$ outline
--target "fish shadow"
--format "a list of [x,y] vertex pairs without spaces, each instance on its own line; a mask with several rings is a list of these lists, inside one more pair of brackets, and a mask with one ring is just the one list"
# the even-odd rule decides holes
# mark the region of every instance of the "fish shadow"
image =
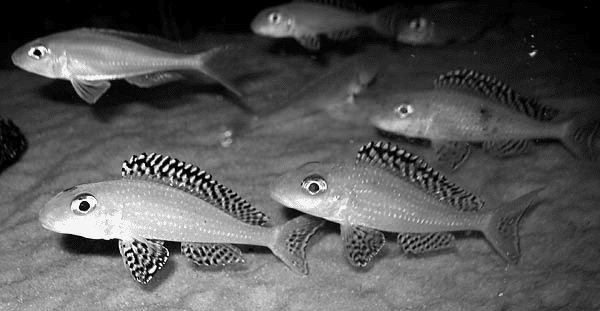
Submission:
[[239,107],[245,107],[246,103],[232,94],[224,87],[215,83],[205,83],[204,79],[196,78],[192,78],[188,80],[174,82],[163,85],[150,88],[142,88],[132,85],[122,80],[111,81],[111,86],[107,91],[95,104],[90,105],[78,96],[72,86],[68,81],[56,80],[46,85],[42,86],[39,90],[40,95],[46,99],[72,105],[87,105],[91,106],[96,117],[103,121],[108,121],[115,116],[120,114],[126,109],[126,105],[133,102],[142,103],[157,109],[171,109],[179,105],[184,105],[190,102],[190,96],[202,95],[219,96]]
[[64,234],[61,239],[60,243],[63,249],[70,253],[75,254],[101,255],[103,256],[120,257],[118,246],[118,242],[115,240],[97,240],[89,239],[74,235]]

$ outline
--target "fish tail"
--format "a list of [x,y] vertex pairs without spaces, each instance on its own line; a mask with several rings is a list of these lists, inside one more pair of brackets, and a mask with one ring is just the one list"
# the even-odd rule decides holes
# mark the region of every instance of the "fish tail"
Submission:
[[386,38],[390,38],[394,39],[396,36],[401,23],[403,22],[406,17],[407,7],[401,4],[394,4],[383,8],[371,14],[370,18],[371,22],[371,27],[380,35]]
[[226,56],[233,56],[240,49],[227,45],[217,47],[201,53],[197,55],[198,64],[197,69],[203,73],[221,84],[238,97],[242,98],[243,96],[241,92],[227,79],[218,72],[218,69],[225,69],[231,59],[225,60]]
[[317,229],[323,225],[324,220],[308,215],[301,215],[276,228],[275,232],[275,242],[271,249],[274,254],[279,258],[293,271],[303,275],[308,275],[308,264],[306,261],[306,256],[305,249],[311,237],[316,233]]
[[539,193],[544,189],[542,188],[532,191],[510,202],[501,205],[499,209],[493,212],[486,227],[483,232],[486,237],[491,244],[501,255],[506,261],[513,264],[517,262],[520,256],[519,246],[518,225],[521,218],[524,213],[532,204],[533,200],[537,198]]
[[592,160],[597,157],[597,151],[594,147],[596,134],[600,128],[600,116],[598,112],[593,113],[586,113],[573,119],[566,124],[564,133],[561,139],[564,145],[574,154],[579,158]]

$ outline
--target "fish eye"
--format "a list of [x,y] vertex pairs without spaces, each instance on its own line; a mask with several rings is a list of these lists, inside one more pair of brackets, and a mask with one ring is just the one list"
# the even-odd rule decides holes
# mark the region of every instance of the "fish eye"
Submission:
[[301,185],[303,189],[311,195],[316,195],[321,193],[327,190],[327,183],[325,179],[319,175],[315,174],[314,174],[307,177],[303,180]]
[[408,116],[413,113],[414,109],[413,108],[410,104],[401,104],[394,108],[394,113],[402,118],[404,118]]
[[41,45],[37,46],[36,46],[29,49],[28,54],[31,57],[37,60],[39,60],[45,57],[49,52],[49,51],[45,46]]
[[410,25],[410,27],[412,30],[419,31],[426,26],[427,22],[427,21],[424,17],[421,17],[411,20]]
[[84,193],[75,197],[71,203],[71,210],[76,214],[80,215],[84,215],[88,213],[94,209],[97,205],[97,201],[95,197],[88,193]]
[[268,15],[268,19],[271,24],[279,24],[281,20],[281,15],[277,12],[273,12]]

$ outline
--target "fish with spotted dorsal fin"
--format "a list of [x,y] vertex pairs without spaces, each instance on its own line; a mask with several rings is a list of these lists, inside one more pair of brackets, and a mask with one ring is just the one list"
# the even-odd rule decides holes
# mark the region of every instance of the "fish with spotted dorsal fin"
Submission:
[[49,78],[69,80],[78,96],[88,103],[94,105],[109,88],[112,80],[123,79],[133,85],[144,88],[152,87],[183,79],[182,71],[199,72],[220,83],[239,98],[243,94],[230,82],[212,68],[215,62],[221,62],[217,56],[231,54],[235,49],[229,46],[222,46],[198,53],[193,54],[185,52],[179,45],[162,38],[111,29],[79,28],[60,32],[36,39],[23,45],[12,53],[12,62],[23,70]]
[[384,245],[385,239],[382,231],[414,234],[409,236],[400,235],[399,240],[405,251],[415,253],[447,248],[454,239],[447,232],[480,230],[497,252],[509,263],[516,263],[520,257],[518,231],[518,223],[526,209],[536,200],[541,189],[537,189],[525,194],[510,202],[498,202],[490,198],[485,199],[472,193],[453,183],[414,154],[384,142],[371,142],[361,148],[356,161],[309,162],[284,174],[273,181],[270,187],[271,197],[285,206],[340,224],[345,256],[353,266],[365,267]]
[[321,41],[320,36],[324,35],[329,39],[335,41],[346,40],[358,36],[360,28],[369,28],[385,37],[393,37],[395,29],[389,29],[390,18],[396,17],[395,11],[402,11],[405,7],[395,4],[371,13],[350,2],[345,1],[310,0],[312,1],[294,1],[265,9],[258,13],[251,23],[251,28],[254,33],[259,35],[276,38],[295,38],[306,50],[317,51],[321,48]]
[[295,218],[282,225],[274,227],[263,227],[269,217],[252,206],[235,192],[219,183],[208,173],[195,166],[171,157],[153,153],[133,156],[122,164],[122,179],[78,185],[64,190],[49,200],[39,213],[39,220],[44,228],[60,233],[77,235],[92,239],[118,239],[120,252],[125,265],[138,283],[146,284],[163,267],[169,257],[169,250],[162,245],[164,240],[181,242],[181,252],[196,264],[205,266],[222,265],[245,262],[240,249],[230,244],[249,244],[267,247],[293,271],[304,275],[308,273],[308,266],[305,260],[305,248],[310,238],[322,224],[322,220],[307,215]]
[[435,89],[428,91],[386,98],[382,108],[372,116],[371,123],[380,130],[413,138],[430,139],[440,165],[456,170],[469,156],[471,143],[480,143],[489,154],[501,157],[515,156],[527,152],[535,139],[551,139],[560,140],[567,149],[579,158],[593,160],[597,155],[594,145],[594,140],[600,126],[600,111],[596,110],[582,113],[565,121],[559,121],[561,113],[558,109],[543,104],[534,98],[522,95],[497,78],[470,69],[457,69],[442,75],[435,81]]

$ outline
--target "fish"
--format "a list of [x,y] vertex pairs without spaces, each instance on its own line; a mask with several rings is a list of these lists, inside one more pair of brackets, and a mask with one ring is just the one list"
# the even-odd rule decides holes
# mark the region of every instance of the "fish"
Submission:
[[26,71],[52,79],[61,79],[70,81],[78,96],[88,103],[93,105],[109,89],[111,80],[123,79],[133,85],[144,88],[152,87],[183,79],[182,71],[193,71],[200,72],[221,84],[238,97],[242,98],[242,93],[218,73],[210,68],[210,63],[215,61],[217,55],[234,50],[231,46],[219,46],[197,54],[184,53],[181,48],[174,43],[162,38],[111,29],[91,28],[78,28],[53,34],[33,40],[16,49],[11,56],[13,64]]
[[387,98],[380,111],[374,112],[370,124],[383,131],[412,138],[429,139],[435,151],[437,163],[451,170],[456,170],[465,162],[471,152],[471,143],[480,143],[488,154],[501,158],[521,155],[530,151],[533,141],[540,139],[558,139],[576,158],[592,160],[598,156],[594,146],[594,140],[600,126],[600,115],[597,110],[586,111],[563,121],[565,113],[554,107],[545,105],[535,98],[523,95],[513,89],[509,85],[495,77],[470,69],[463,68],[450,71],[439,76],[434,83],[434,89],[405,96]]
[[8,166],[16,161],[24,154],[28,147],[28,142],[25,136],[16,124],[11,119],[2,117],[0,115],[0,171],[4,170]]
[[125,266],[131,273],[134,280],[146,285],[165,264],[169,256],[169,250],[163,245],[164,241],[181,242],[181,252],[198,266],[220,266],[246,262],[241,251],[231,243],[266,246],[293,271],[302,275],[308,274],[308,265],[305,259],[305,249],[310,238],[323,223],[320,219],[301,216],[295,218],[279,226],[271,227],[264,226],[270,219],[235,192],[216,181],[212,175],[196,166],[171,157],[155,153],[143,153],[133,156],[122,164],[122,179],[113,180],[77,185],[64,190],[52,197],[39,212],[39,221],[44,228],[58,233],[75,235],[90,239],[118,240],[119,248]]
[[321,47],[321,41],[319,37],[323,35],[332,41],[342,41],[359,36],[358,29],[363,28],[370,29],[383,36],[389,37],[393,35],[388,26],[389,18],[395,16],[394,12],[402,10],[403,6],[395,4],[370,13],[353,3],[344,1],[318,0],[300,0],[266,8],[259,12],[251,22],[251,29],[255,34],[275,38],[293,38],[309,51],[318,51]]
[[543,187],[531,191],[509,202],[500,202],[492,198],[484,198],[453,182],[418,156],[388,142],[372,141],[360,148],[354,161],[339,159],[320,162],[308,162],[279,176],[272,181],[269,187],[270,196],[284,206],[339,224],[345,257],[352,266],[359,268],[366,267],[386,243],[384,232],[398,233],[398,242],[406,253],[420,254],[447,249],[454,246],[454,231],[480,231],[505,261],[511,264],[517,263],[520,256],[518,225],[523,214],[537,199]]
[[397,42],[413,45],[423,45],[440,46],[459,43],[463,44],[475,41],[483,36],[492,28],[505,22],[508,18],[508,7],[504,4],[484,1],[474,2],[450,1],[427,6],[419,6],[412,8],[396,18],[395,23],[396,32],[395,37]]

